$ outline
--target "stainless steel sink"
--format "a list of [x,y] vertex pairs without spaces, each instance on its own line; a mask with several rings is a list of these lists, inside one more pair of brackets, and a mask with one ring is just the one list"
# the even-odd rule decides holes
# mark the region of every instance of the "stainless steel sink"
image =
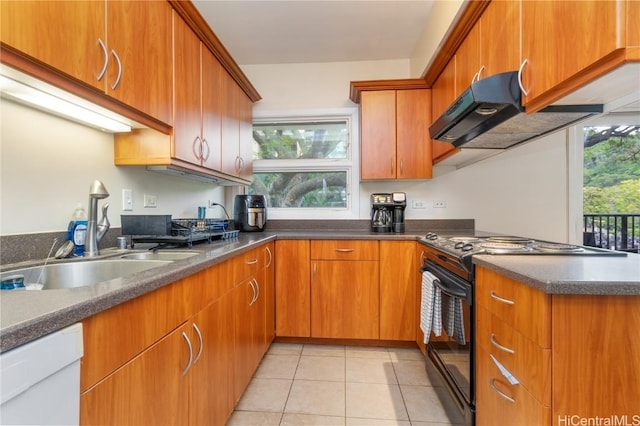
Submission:
[[8,271],[0,274],[0,279],[13,275],[24,275],[24,282],[27,287],[31,284],[43,284],[42,290],[57,289],[66,289],[93,285],[105,281],[126,276],[138,272],[168,264],[169,260],[150,260],[133,262],[126,260],[120,259],[116,260],[101,260],[53,264]]
[[121,259],[136,260],[156,260],[173,261],[180,260],[196,256],[202,253],[195,251],[169,251],[159,250],[157,251],[148,251],[132,253],[120,256]]

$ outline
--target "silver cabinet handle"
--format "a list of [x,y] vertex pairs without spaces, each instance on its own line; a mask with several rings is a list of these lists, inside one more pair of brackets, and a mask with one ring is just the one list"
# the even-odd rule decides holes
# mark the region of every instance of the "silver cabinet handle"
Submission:
[[246,262],[247,265],[253,265],[258,263],[258,259],[253,259],[251,260]]
[[196,159],[202,160],[202,143],[200,137],[201,136],[196,136],[193,142],[192,147],[192,151]]
[[514,301],[502,298],[496,295],[494,291],[490,291],[490,297],[500,302],[510,305],[514,305],[515,303]]
[[522,73],[524,68],[527,63],[527,59],[524,59],[519,68],[517,76],[518,78],[518,83],[522,93],[527,97],[528,93],[523,86],[522,79]]
[[400,174],[402,177],[403,173],[403,160],[401,160],[400,163]]
[[239,162],[240,166],[239,168],[239,172],[242,172],[245,168],[245,162],[243,158],[241,157],[239,157]]
[[110,89],[115,90],[119,83],[121,79],[122,75],[122,65],[119,57],[116,52],[112,48],[111,52],[115,59],[118,65],[118,74],[114,83]]
[[392,157],[390,160],[390,174],[393,175],[395,173],[394,168],[394,160]]
[[259,282],[254,277],[253,282],[255,283],[256,293],[255,301],[257,301],[259,299],[260,293],[260,289]]
[[253,282],[253,278],[250,282],[249,280],[249,285],[251,286],[253,293],[253,295],[251,301],[250,300],[249,306],[252,306],[255,302],[257,297],[256,294],[256,289]]
[[317,270],[317,263],[314,262],[313,267],[313,274],[312,281],[315,281]]
[[495,392],[500,396],[512,403],[515,403],[515,400],[502,392],[495,385],[495,379],[491,378],[489,381],[490,386],[494,392]]
[[476,81],[479,81],[481,78],[482,72],[484,71],[485,67],[483,64],[476,74]]
[[495,334],[492,333],[490,336],[490,342],[496,347],[510,354],[515,354],[515,350],[512,349],[504,346],[498,343],[495,339]]
[[337,252],[352,252],[355,250],[352,248],[338,248],[334,250]]
[[109,61],[109,57],[106,46],[105,45],[103,41],[99,38],[98,39],[98,43],[101,48],[103,52],[104,57],[104,61],[103,66],[98,76],[97,77],[97,81],[100,81],[104,76],[106,72],[108,65]]
[[[210,148],[206,139],[207,138],[203,138],[202,140],[201,149],[201,158],[203,161],[207,161],[210,155]],[[204,147],[206,147],[206,155],[204,155]]]
[[192,345],[189,338],[185,332],[182,332],[182,335],[186,342],[188,346],[189,352],[189,360],[187,365],[183,370],[182,375],[185,376],[191,367],[193,363],[193,350]]
[[267,252],[269,256],[269,259],[267,264],[266,267],[267,268],[271,266],[272,258],[272,254],[270,249],[268,248],[270,247],[266,247]]
[[423,264],[425,259],[425,252],[423,251],[421,251],[420,258],[420,264]]
[[203,349],[203,338],[201,332],[198,327],[194,322],[192,325],[199,339],[199,349],[193,361],[193,364],[197,363],[202,353]]

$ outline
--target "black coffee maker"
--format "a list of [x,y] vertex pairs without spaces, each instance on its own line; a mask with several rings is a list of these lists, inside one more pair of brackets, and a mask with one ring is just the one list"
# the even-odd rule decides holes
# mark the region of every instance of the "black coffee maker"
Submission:
[[406,194],[402,192],[395,192],[393,193],[375,193],[371,194],[371,203],[372,207],[371,214],[371,230],[374,232],[404,232],[405,228],[404,219],[404,211],[406,207]]

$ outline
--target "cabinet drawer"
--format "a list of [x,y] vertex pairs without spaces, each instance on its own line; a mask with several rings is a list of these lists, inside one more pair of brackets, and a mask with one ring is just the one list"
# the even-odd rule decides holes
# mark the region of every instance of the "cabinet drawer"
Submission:
[[538,400],[547,405],[551,405],[551,350],[542,348],[493,315],[482,306],[477,306],[477,337],[476,344],[492,355],[513,374],[528,391]]
[[378,241],[344,240],[313,240],[310,247],[311,253],[311,259],[318,260],[379,260],[379,250]]
[[483,306],[497,317],[543,348],[550,348],[551,342],[551,301],[550,296],[523,284],[481,267],[476,267],[476,300],[478,305]]
[[84,354],[81,365],[81,393],[86,390],[120,367],[174,329],[185,320],[187,311],[184,287],[190,284],[189,277],[174,283],[85,319],[83,323]]
[[478,369],[477,367],[476,425],[535,425],[544,426],[551,425],[551,407],[542,404],[535,398],[521,385],[511,385],[503,376],[483,346],[478,346],[477,355]]
[[228,262],[225,262],[225,266],[229,272],[233,283],[236,285],[255,274],[259,270],[265,267],[266,263],[266,246],[263,246],[238,255]]

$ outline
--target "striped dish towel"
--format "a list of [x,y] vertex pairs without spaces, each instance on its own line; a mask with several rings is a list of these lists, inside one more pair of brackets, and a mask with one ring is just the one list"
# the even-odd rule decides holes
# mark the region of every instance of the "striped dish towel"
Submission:
[[421,307],[420,326],[424,334],[424,344],[428,343],[430,336],[432,331],[436,336],[440,336],[442,330],[441,307],[441,291],[433,282],[438,279],[428,271],[424,271],[422,275]]

